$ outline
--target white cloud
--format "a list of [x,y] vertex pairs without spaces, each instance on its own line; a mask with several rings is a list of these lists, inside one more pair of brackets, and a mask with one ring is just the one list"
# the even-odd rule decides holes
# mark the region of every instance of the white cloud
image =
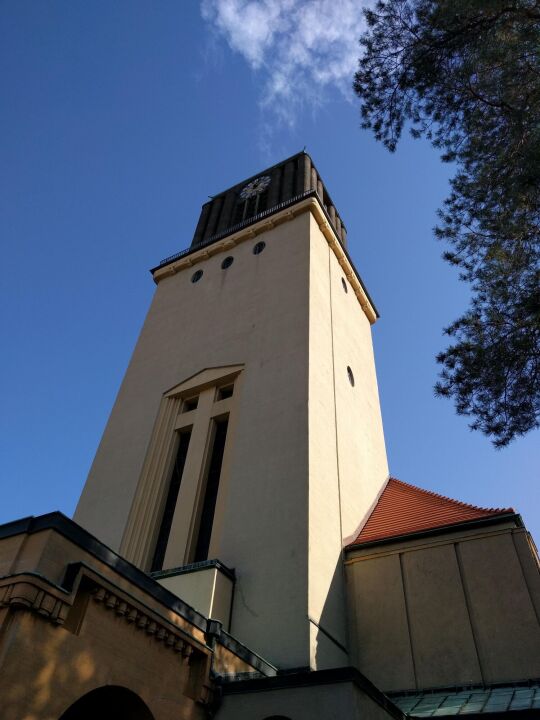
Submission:
[[219,34],[223,35],[232,50],[241,54],[253,70],[261,73],[264,78],[261,94],[261,106],[275,113],[284,122],[292,126],[299,108],[307,103],[316,106],[323,102],[325,91],[330,87],[338,88],[346,96],[350,97],[352,80],[360,51],[358,41],[364,26],[362,10],[367,0],[202,0],[201,6],[202,16]]

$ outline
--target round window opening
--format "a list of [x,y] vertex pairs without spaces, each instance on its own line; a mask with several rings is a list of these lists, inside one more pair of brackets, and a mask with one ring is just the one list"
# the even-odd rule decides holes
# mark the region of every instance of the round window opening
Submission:
[[341,280],[343,288],[346,294],[347,292],[348,294],[348,289],[347,284],[344,278],[341,279]]
[[197,270],[192,276],[191,278],[191,282],[194,283],[198,282],[202,277],[203,275],[203,270]]
[[221,269],[226,269],[230,267],[233,263],[235,259],[231,256],[227,256],[223,261],[221,265]]
[[266,245],[265,241],[260,241],[255,244],[255,245],[253,249],[253,254],[256,255],[260,254],[264,249]]
[[354,388],[355,382],[354,375],[351,368],[348,365],[347,368],[347,372],[348,378],[350,382],[351,386],[353,386]]

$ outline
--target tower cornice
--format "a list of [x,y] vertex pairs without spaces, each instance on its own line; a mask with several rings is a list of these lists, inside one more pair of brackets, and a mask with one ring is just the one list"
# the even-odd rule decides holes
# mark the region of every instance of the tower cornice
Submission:
[[316,194],[312,194],[307,197],[237,231],[211,243],[199,249],[188,251],[177,259],[161,265],[151,271],[156,285],[162,280],[219,253],[226,251],[306,212],[311,213],[337,259],[354,291],[358,301],[370,323],[374,324],[379,316],[378,312],[362,280],[349,255],[339,240]]

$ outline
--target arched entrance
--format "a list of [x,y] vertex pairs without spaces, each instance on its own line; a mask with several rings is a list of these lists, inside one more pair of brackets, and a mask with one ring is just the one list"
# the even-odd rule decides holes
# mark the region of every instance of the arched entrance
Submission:
[[152,713],[138,695],[127,689],[119,686],[106,686],[96,689],[81,697],[62,714],[59,720],[120,720],[154,720]]

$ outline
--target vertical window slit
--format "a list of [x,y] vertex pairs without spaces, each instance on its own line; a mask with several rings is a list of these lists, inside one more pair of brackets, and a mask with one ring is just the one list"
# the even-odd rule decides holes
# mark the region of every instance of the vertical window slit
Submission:
[[180,487],[191,435],[191,431],[180,433],[177,453],[172,471],[157,540],[154,554],[150,568],[151,572],[162,570],[167,546]]
[[219,486],[220,477],[225,445],[228,423],[228,419],[215,422],[214,438],[210,458],[203,504],[201,514],[195,553],[193,561],[196,562],[208,559],[208,554]]

